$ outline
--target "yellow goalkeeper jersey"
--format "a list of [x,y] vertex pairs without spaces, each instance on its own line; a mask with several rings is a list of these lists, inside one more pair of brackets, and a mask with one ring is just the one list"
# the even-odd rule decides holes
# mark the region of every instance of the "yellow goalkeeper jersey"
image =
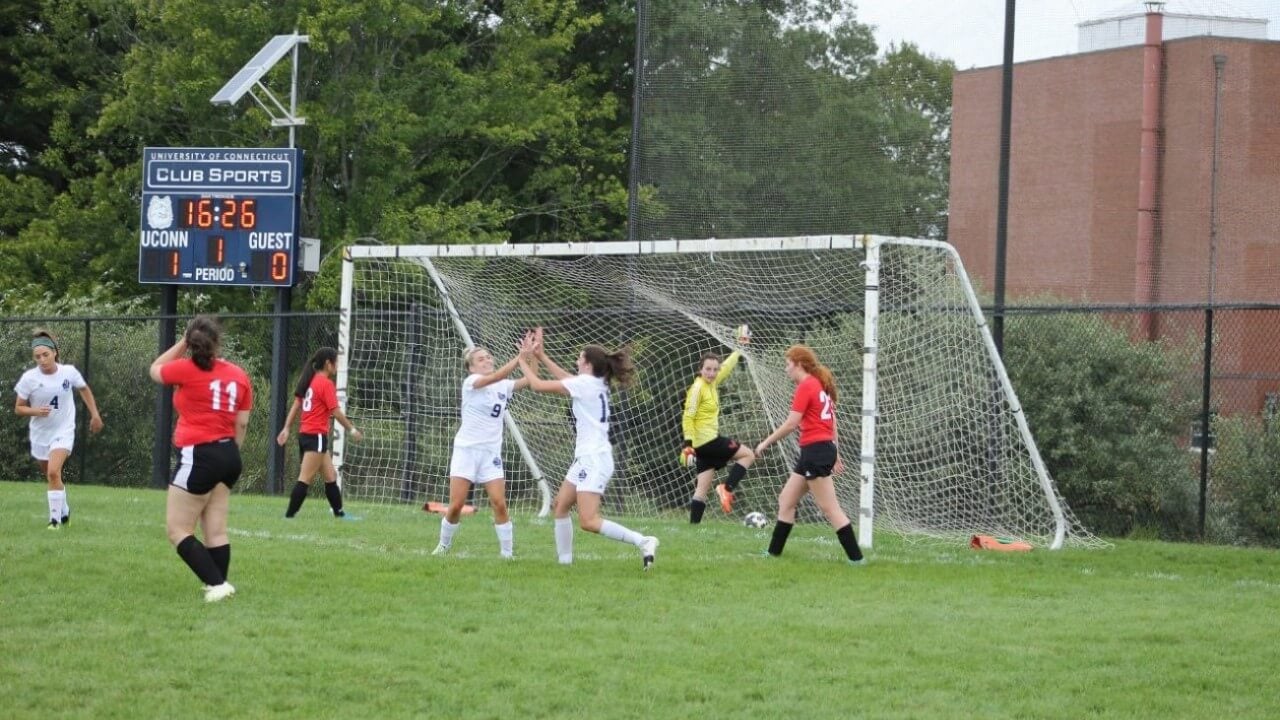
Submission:
[[740,351],[734,351],[723,362],[714,380],[709,383],[699,375],[695,378],[686,395],[682,420],[684,438],[691,441],[695,448],[707,443],[719,435],[718,429],[719,403],[718,387],[729,376],[736,366],[741,356]]

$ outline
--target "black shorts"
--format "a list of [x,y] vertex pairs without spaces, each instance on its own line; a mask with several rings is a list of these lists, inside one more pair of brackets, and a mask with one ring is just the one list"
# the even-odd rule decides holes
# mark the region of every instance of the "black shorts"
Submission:
[[803,476],[808,480],[831,476],[838,454],[837,447],[833,441],[823,441],[800,447],[799,457],[793,469],[794,472]]
[[328,433],[316,434],[311,434],[301,433],[298,437],[300,457],[304,455],[308,452],[314,452],[325,453],[331,451],[331,442]]
[[740,445],[737,441],[721,436],[717,437],[701,446],[695,447],[696,467],[696,473],[700,474],[707,470],[723,468],[733,457],[739,451]]
[[225,484],[229,488],[233,487],[241,475],[242,465],[239,449],[232,438],[192,446],[176,448],[177,462],[171,478],[171,484],[195,495],[203,495],[209,492],[219,483]]

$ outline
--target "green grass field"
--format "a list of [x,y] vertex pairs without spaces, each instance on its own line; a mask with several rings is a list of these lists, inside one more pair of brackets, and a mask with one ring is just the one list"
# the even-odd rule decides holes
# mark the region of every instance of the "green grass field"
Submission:
[[0,483],[0,714],[8,718],[254,718],[258,717],[359,718],[1023,718],[1276,718],[1280,711],[1280,554],[1273,551],[1121,541],[1111,549],[1002,555],[882,538],[865,567],[847,567],[833,535],[823,526],[799,526],[781,560],[759,558],[768,533],[717,520],[695,529],[677,520],[620,519],[662,540],[655,569],[645,574],[634,548],[578,533],[575,566],[556,565],[551,523],[517,516],[515,562],[499,561],[491,521],[485,513],[464,519],[451,556],[432,557],[439,519],[411,509],[353,505],[361,522],[335,522],[317,491],[296,520],[282,520],[285,498],[236,496],[231,511],[234,599],[204,604],[198,582],[167,544],[163,527],[163,492],[72,486],[73,523],[59,532],[46,531],[43,483]]

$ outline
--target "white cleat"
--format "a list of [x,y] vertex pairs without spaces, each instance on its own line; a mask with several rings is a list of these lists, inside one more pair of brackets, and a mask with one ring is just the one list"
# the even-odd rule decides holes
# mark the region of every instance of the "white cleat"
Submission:
[[221,583],[223,584],[205,587],[205,602],[217,602],[235,595],[235,588],[228,582]]
[[643,557],[643,569],[647,571],[651,568],[655,561],[656,549],[659,544],[659,539],[653,536],[645,536],[642,541],[641,545],[641,549]]
[[432,552],[431,555],[443,555],[449,553],[450,547],[439,543]]

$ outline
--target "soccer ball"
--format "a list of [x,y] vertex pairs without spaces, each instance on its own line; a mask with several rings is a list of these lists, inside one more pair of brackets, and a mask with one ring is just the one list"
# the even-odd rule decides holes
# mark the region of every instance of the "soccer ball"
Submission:
[[765,514],[757,511],[754,511],[747,514],[744,518],[743,522],[747,527],[756,528],[762,528],[768,525],[768,519]]

